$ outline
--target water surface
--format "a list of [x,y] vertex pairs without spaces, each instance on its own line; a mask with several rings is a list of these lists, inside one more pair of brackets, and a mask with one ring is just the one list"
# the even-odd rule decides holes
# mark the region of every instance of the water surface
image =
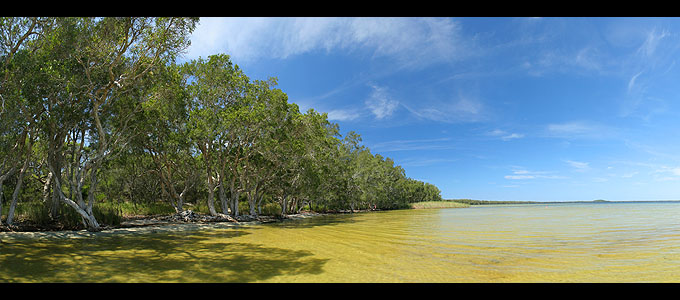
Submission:
[[210,226],[173,232],[149,232],[142,234],[106,234],[75,238],[17,238],[4,233],[0,237],[0,282],[680,282],[680,203],[674,202],[644,203],[589,203],[474,206],[467,208],[407,210],[329,216],[272,224],[234,227]]

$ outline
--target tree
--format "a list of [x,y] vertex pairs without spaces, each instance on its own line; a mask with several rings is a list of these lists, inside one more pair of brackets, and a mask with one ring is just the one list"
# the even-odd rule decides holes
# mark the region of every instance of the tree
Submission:
[[[54,176],[54,191],[59,199],[81,215],[89,230],[98,231],[100,227],[92,211],[96,192],[98,173],[104,161],[124,149],[134,131],[134,125],[130,122],[134,113],[140,109],[140,96],[143,92],[143,81],[156,66],[172,59],[188,46],[188,36],[195,27],[196,18],[59,18],[46,40],[41,53],[58,69],[53,75],[60,84],[52,89],[52,93],[43,96],[49,111],[44,119],[46,136],[51,142],[48,148],[48,165]],[[76,199],[65,196],[61,186],[62,162],[68,164],[67,168],[72,175],[67,178],[69,189]],[[62,161],[62,148],[65,136],[72,143],[70,161]],[[88,183],[88,202],[83,201],[82,192],[86,179]]]
[[[201,159],[205,167],[208,195],[208,205],[211,215],[217,215],[214,205],[214,191],[218,188],[223,213],[227,215],[229,206],[236,215],[238,205],[228,205],[224,190],[227,173],[228,163],[238,164],[238,162],[232,162],[240,138],[238,129],[239,125],[232,122],[234,115],[238,114],[247,84],[248,79],[238,66],[233,64],[228,55],[211,55],[206,59],[200,58],[186,64],[185,69],[190,83],[188,87],[190,95],[189,133],[192,140],[201,153]],[[231,198],[238,200],[238,191],[236,187],[236,175],[230,181]]]
[[169,199],[176,212],[182,211],[184,202],[188,191],[197,184],[197,167],[196,160],[193,156],[193,148],[190,140],[186,138],[188,134],[188,102],[189,98],[184,77],[179,66],[172,64],[158,66],[156,70],[152,85],[142,104],[142,110],[134,121],[143,133],[135,136],[132,146],[140,149],[140,155],[149,155],[155,167],[151,170],[157,177],[161,184],[161,190]]
[[35,50],[34,42],[45,26],[46,20],[41,18],[0,18],[0,158],[2,162],[0,166],[0,222],[2,212],[3,182],[19,168],[19,172],[6,222],[11,226],[18,198],[31,157],[32,146],[36,136],[36,119],[42,112],[43,108],[36,105],[31,101],[35,91],[34,86],[38,78],[36,61],[30,57],[30,52]]

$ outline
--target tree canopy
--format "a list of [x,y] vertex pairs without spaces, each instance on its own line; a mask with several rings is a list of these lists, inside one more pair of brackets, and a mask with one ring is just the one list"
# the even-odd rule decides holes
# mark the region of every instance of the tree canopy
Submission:
[[199,20],[195,18],[107,18],[0,18],[0,215],[3,202],[11,205],[4,222],[13,223],[14,208],[19,200],[42,203],[51,219],[59,219],[66,211],[75,212],[88,230],[97,231],[101,228],[97,215],[97,203],[170,203],[177,213],[184,210],[187,203],[194,205],[205,203],[211,215],[261,214],[264,207],[276,207],[279,214],[293,213],[305,208],[316,210],[394,209],[408,207],[412,202],[442,200],[437,186],[408,178],[401,166],[362,145],[360,135],[352,131],[342,137],[338,125],[329,121],[326,114],[311,109],[303,113],[277,85],[277,79],[252,80],[225,54],[217,54],[180,64],[175,59],[190,45],[189,37]]

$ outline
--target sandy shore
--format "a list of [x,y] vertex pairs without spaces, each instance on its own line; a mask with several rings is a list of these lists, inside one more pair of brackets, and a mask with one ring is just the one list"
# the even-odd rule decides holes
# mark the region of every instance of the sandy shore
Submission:
[[325,214],[317,213],[303,212],[303,213],[287,215],[285,218],[260,218],[259,220],[239,221],[214,221],[210,222],[194,221],[185,222],[183,221],[174,221],[167,218],[149,217],[141,217],[129,218],[122,221],[120,226],[113,228],[105,228],[101,231],[97,232],[92,232],[85,230],[64,230],[42,231],[6,231],[0,232],[0,246],[3,243],[10,243],[15,240],[26,239],[43,239],[84,238],[125,234],[139,234],[158,233],[208,229],[229,228],[258,225],[268,223],[309,218],[319,216]]

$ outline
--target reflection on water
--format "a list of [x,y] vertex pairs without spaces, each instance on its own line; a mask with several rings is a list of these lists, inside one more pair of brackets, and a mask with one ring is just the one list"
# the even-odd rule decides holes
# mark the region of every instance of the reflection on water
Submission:
[[319,217],[266,225],[190,230],[173,233],[164,232],[139,235],[128,234],[65,239],[16,239],[0,244],[0,282],[680,282],[680,203],[658,203],[595,203],[499,206],[477,206],[461,209],[408,210]]

